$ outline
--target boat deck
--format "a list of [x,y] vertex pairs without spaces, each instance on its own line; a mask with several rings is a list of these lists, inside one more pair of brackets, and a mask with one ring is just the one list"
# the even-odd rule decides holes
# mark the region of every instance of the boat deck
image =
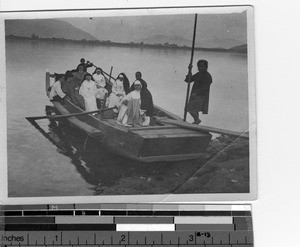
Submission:
[[202,133],[198,131],[194,130],[184,129],[177,126],[175,126],[171,124],[159,125],[154,122],[155,125],[149,126],[141,126],[129,127],[122,125],[120,125],[116,123],[116,119],[107,119],[103,120],[100,120],[108,123],[115,128],[117,128],[124,131],[128,131],[138,135],[144,138],[164,138],[191,137],[198,137],[202,135]]
[[[197,137],[201,136],[206,135],[206,133],[202,133],[196,130],[185,129],[171,124],[167,123],[163,125],[155,121],[152,122],[152,125],[148,126],[139,126],[129,127],[122,125],[117,124],[116,118],[112,119],[101,119],[101,115],[97,114],[96,116],[89,115],[89,117],[101,122],[121,131],[128,132],[132,132],[130,133],[136,134],[144,138],[167,138],[190,137]],[[86,130],[92,134],[97,134],[97,129],[91,126],[84,121],[80,121],[81,117],[75,118],[77,117],[72,117],[68,120],[77,126],[81,127],[81,129]],[[55,106],[61,113],[66,114],[70,113],[64,106],[57,102],[54,102]],[[82,111],[82,109],[78,108]]]

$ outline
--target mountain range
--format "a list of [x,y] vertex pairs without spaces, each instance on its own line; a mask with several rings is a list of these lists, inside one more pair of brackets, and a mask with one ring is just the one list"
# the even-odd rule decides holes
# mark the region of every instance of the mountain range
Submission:
[[18,36],[29,37],[33,34],[37,35],[42,38],[60,38],[82,40],[82,39],[93,40],[97,40],[97,38],[90,34],[74,26],[67,22],[54,19],[33,19],[27,20],[29,19],[23,20],[5,20],[5,35],[13,35]]
[[[37,35],[42,38],[60,38],[80,40],[84,39],[89,40],[109,40],[113,42],[117,42],[128,43],[132,42],[139,43],[141,42],[149,44],[176,44],[182,46],[191,46],[193,33],[194,15],[164,15],[152,16],[147,16],[105,17],[50,19],[14,20],[6,20],[5,25],[5,29],[6,35],[12,35],[29,37],[33,34]],[[226,49],[247,44],[247,23],[246,12],[226,14],[203,14],[198,16],[196,35],[196,47],[209,48],[224,48]]]
[[[87,18],[71,18],[63,20],[75,26],[88,32],[100,40],[110,40],[114,42],[141,42],[153,44],[158,43],[166,43],[191,46],[193,33],[194,19],[194,15],[160,15],[150,16],[127,16]],[[196,46],[206,48],[230,48],[236,46],[242,45],[247,43],[247,19],[246,12],[241,13],[221,14],[199,14],[198,17],[196,35]]]
[[[234,39],[224,39],[216,38],[214,39],[203,39],[201,43],[199,42],[195,43],[197,47],[208,48],[223,48],[227,49],[238,46],[245,43]],[[142,42],[150,44],[163,44],[167,43],[172,44],[176,44],[182,46],[189,46],[189,48],[192,44],[191,40],[176,36],[156,35],[150,38],[146,39],[145,38]]]

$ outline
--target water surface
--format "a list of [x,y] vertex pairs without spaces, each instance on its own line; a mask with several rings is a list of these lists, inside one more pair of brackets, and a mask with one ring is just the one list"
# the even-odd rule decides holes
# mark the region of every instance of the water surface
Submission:
[[[51,72],[61,73],[65,71],[76,67],[81,57],[93,62],[108,73],[113,65],[113,76],[123,71],[133,83],[135,71],[141,71],[156,104],[182,117],[186,90],[186,84],[184,80],[190,58],[190,51],[184,50],[89,46],[74,44],[58,44],[44,42],[22,41],[15,41],[9,40],[6,44],[7,87],[8,165],[8,188],[9,196],[15,197],[24,196],[41,196],[96,195],[104,192],[113,194],[115,191],[109,191],[110,186],[118,184],[120,180],[136,178],[147,184],[152,178],[162,186],[152,191],[142,186],[133,191],[123,190],[123,194],[138,193],[169,193],[201,165],[196,162],[185,162],[164,165],[156,164],[152,166],[124,160],[109,152],[92,141],[86,141],[86,136],[67,126],[51,126],[48,120],[42,120],[38,122],[40,127],[47,133],[50,140],[46,138],[23,117],[28,116],[39,116],[45,114],[45,105],[51,105],[45,94],[45,73],[47,69]],[[203,124],[238,131],[244,131],[248,129],[248,110],[247,57],[243,55],[226,53],[195,51],[195,60],[206,59],[209,63],[209,70],[213,78],[210,97],[209,114],[202,116]],[[180,175],[180,179],[165,179],[170,173]]]

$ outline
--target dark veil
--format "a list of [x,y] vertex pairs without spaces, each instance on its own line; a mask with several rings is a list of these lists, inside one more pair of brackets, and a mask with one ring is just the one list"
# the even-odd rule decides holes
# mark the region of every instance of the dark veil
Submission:
[[123,84],[125,93],[128,94],[130,91],[130,84],[128,79],[126,75],[124,74],[126,73],[120,73],[120,75],[122,75],[124,79],[123,80]]
[[98,69],[102,72],[99,73],[103,75],[103,72],[101,68],[100,67],[96,67],[98,68],[95,68],[94,73],[93,71],[92,75],[96,74],[96,72]]

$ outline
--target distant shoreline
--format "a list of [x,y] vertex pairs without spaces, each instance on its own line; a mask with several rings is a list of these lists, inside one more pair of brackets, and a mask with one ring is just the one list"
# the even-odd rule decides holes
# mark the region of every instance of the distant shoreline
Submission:
[[[109,46],[126,47],[143,48],[166,49],[185,50],[189,50],[192,48],[188,46],[178,46],[180,45],[166,43],[162,44],[149,44],[141,42],[142,43],[136,43],[132,42],[128,43],[113,42],[109,40],[105,41],[95,40],[79,40],[59,38],[41,38],[37,36],[33,35],[32,37],[28,37],[12,35],[5,36],[6,40],[17,40],[38,41],[56,43],[68,43],[85,45],[98,46]],[[235,53],[240,54],[247,55],[247,44],[242,46],[228,49],[222,48],[207,48],[195,47],[195,50],[202,51],[214,52],[231,53]]]

